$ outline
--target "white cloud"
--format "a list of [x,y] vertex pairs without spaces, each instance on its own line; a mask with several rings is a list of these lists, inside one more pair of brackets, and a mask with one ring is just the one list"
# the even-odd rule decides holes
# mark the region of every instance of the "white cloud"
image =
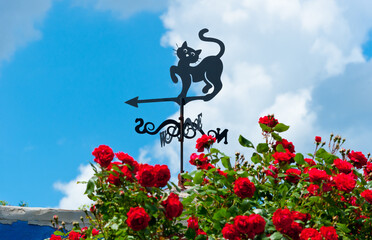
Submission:
[[[198,30],[207,27],[210,31],[207,35],[221,39],[226,44],[226,50],[222,59],[224,63],[224,72],[222,77],[224,86],[220,93],[210,102],[195,101],[186,105],[184,114],[194,120],[199,113],[203,113],[202,121],[204,131],[218,128],[229,129],[228,137],[229,145],[220,144],[216,146],[231,156],[236,151],[243,151],[237,142],[240,133],[256,144],[262,140],[257,122],[260,116],[274,113],[280,122],[289,124],[292,128],[283,136],[294,142],[297,151],[311,152],[315,134],[325,137],[335,129],[324,128],[322,122],[327,120],[317,114],[321,111],[332,113],[337,123],[329,126],[343,130],[344,136],[348,134],[351,144],[365,144],[372,134],[370,127],[365,128],[366,124],[358,125],[357,119],[349,119],[350,115],[345,115],[345,109],[336,104],[342,102],[356,108],[366,102],[370,104],[370,94],[358,94],[361,90],[357,86],[370,87],[372,82],[369,76],[368,64],[361,54],[361,46],[367,39],[367,34],[372,26],[372,2],[368,0],[351,1],[347,0],[315,0],[311,1],[297,0],[232,0],[228,1],[206,0],[175,0],[169,2],[167,12],[162,18],[167,31],[162,40],[162,45],[175,47],[186,39],[191,47],[203,49],[202,58],[218,52],[217,44],[201,42],[198,38]],[[147,162],[152,159],[151,163],[168,164],[172,172],[172,180],[176,182],[176,177],[179,170],[179,143],[175,138],[172,143],[161,149],[158,139],[153,145],[143,147],[140,151],[139,161]],[[122,6],[118,7],[112,2],[108,2],[103,7],[102,2],[85,0],[86,3],[95,3],[95,8],[102,10],[112,10],[124,18],[127,14]],[[189,170],[188,157],[194,151],[195,139],[185,141],[185,167]],[[347,92],[351,90],[356,97],[352,104],[346,101]],[[324,102],[314,101],[314,95],[318,96],[318,91],[324,92]],[[192,86],[193,94],[200,94],[201,83]],[[345,117],[342,124],[337,121],[339,116]],[[177,113],[169,118],[178,119]],[[353,79],[349,76],[357,76],[361,79]],[[333,94],[331,99],[327,96],[329,92]],[[360,73],[361,68],[365,74]]]
[[92,169],[90,165],[81,165],[79,168],[79,175],[74,179],[67,183],[58,182],[54,183],[54,188],[59,191],[66,195],[61,199],[59,203],[58,208],[65,209],[77,209],[83,205],[93,203],[84,193],[86,189],[86,184],[78,184],[77,181],[87,181],[94,175],[94,171]]
[[[372,2],[364,1],[355,1],[315,0],[311,1],[289,0],[242,0],[220,1],[212,0],[198,1],[194,0],[186,1],[171,1],[167,13],[162,17],[165,27],[169,30],[162,38],[162,45],[174,47],[187,40],[189,46],[203,49],[202,58],[217,53],[219,48],[214,44],[200,41],[197,35],[199,30],[206,27],[211,31],[206,34],[220,39],[226,44],[226,51],[222,58],[224,65],[223,82],[224,86],[220,93],[210,102],[191,102],[184,108],[188,116],[196,117],[199,112],[203,112],[203,127],[208,128],[229,128],[229,146],[219,146],[231,155],[240,148],[237,143],[238,135],[242,134],[256,143],[261,140],[260,133],[257,123],[259,117],[273,112],[279,120],[290,125],[290,131],[284,134],[289,140],[293,141],[299,151],[311,151],[314,136],[329,133],[334,129],[323,129],[321,123],[322,117],[316,114],[323,106],[315,106],[313,101],[314,89],[318,89],[331,78],[344,78],[345,68],[350,65],[366,65],[361,49],[372,26]],[[195,94],[200,94],[201,84],[191,87]],[[194,141],[190,142],[186,152],[194,151]],[[173,157],[169,159],[170,164],[176,166],[178,160]],[[344,87],[336,85],[336,90]],[[159,143],[154,144],[155,149]]]
[[24,0],[14,0],[10,1],[4,0],[0,0],[0,64],[4,61],[9,61],[17,49],[24,46],[31,41],[39,40],[41,37],[41,32],[37,29],[36,25],[41,23],[47,12],[51,6],[51,0],[36,0],[32,1]]
[[144,12],[158,12],[166,9],[167,4],[167,0],[143,0],[139,1],[121,0],[74,0],[74,4],[78,6],[90,7],[92,6],[95,10],[104,11],[109,11],[113,13],[117,17],[125,19],[137,13]]

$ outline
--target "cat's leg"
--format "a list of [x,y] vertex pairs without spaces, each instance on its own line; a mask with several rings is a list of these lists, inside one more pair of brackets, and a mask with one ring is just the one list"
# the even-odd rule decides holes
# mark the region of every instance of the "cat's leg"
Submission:
[[205,73],[204,76],[204,81],[206,85],[203,87],[202,92],[206,94],[212,86],[212,85],[209,81],[207,75],[207,73]]
[[204,101],[208,101],[212,99],[214,96],[218,94],[218,93],[222,88],[222,83],[220,78],[216,79],[215,80],[217,81],[213,82],[213,92],[209,94],[208,94],[204,97]]
[[205,81],[206,85],[206,86],[203,87],[202,92],[204,93],[208,93],[209,89],[213,86],[207,81]]
[[177,66],[171,66],[170,71],[171,78],[174,83],[177,83],[178,81],[178,79],[176,75],[177,70]]
[[191,77],[189,76],[183,76],[181,77],[182,83],[182,90],[178,97],[179,98],[186,98],[187,93],[191,85]]

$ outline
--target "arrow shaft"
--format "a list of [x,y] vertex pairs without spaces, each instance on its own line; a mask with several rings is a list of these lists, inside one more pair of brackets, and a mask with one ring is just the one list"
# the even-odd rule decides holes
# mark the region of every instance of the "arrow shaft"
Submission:
[[144,103],[159,102],[173,101],[178,103],[179,99],[177,98],[160,98],[156,99],[148,99],[138,100],[138,103]]
[[[178,103],[180,106],[181,99],[179,98],[159,98],[155,99],[146,99],[138,100],[138,103],[144,103],[159,102],[163,102],[172,101]],[[202,100],[206,97],[204,96],[190,96],[192,97],[188,97],[184,98],[184,104],[185,104],[191,101],[196,100]]]
[[195,100],[201,100],[208,101],[206,100],[208,96],[208,95],[204,96],[194,96],[182,98],[180,97],[165,98],[149,99],[143,99],[141,100],[136,97],[125,102],[126,103],[134,107],[138,107],[138,104],[143,103],[163,102],[175,102],[179,105],[181,106],[181,102],[182,100],[184,105],[189,102]]

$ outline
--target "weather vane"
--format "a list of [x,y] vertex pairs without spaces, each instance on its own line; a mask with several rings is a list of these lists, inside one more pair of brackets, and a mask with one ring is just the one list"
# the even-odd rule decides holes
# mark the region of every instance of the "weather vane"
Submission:
[[[160,102],[176,102],[180,107],[180,114],[179,121],[171,119],[166,120],[157,127],[151,122],[146,123],[142,118],[138,118],[134,121],[138,124],[135,128],[135,131],[140,134],[146,134],[154,135],[160,133],[160,139],[162,147],[170,143],[175,136],[180,142],[180,172],[183,173],[183,143],[185,138],[191,139],[196,136],[197,131],[204,135],[201,120],[202,115],[201,112],[193,122],[190,118],[184,119],[184,106],[189,102],[197,100],[201,100],[208,101],[215,97],[222,88],[222,84],[221,77],[223,69],[223,65],[221,58],[225,51],[225,47],[222,41],[218,39],[204,36],[208,29],[203,29],[199,31],[199,38],[203,41],[217,43],[220,49],[218,54],[206,57],[201,62],[197,64],[201,50],[195,50],[187,45],[186,41],[175,51],[179,59],[178,64],[170,67],[170,75],[173,82],[176,83],[180,80],[182,84],[182,88],[181,93],[177,97],[150,99],[140,99],[136,97],[125,102],[133,107],[138,107],[138,104]],[[192,82],[200,82],[202,81],[206,84],[202,89],[204,95],[198,96],[187,96],[190,87]],[[206,134],[215,136],[218,143],[224,139],[224,144],[227,144],[227,129],[222,130],[218,128],[215,130],[209,130]],[[167,130],[161,131],[164,127]]]

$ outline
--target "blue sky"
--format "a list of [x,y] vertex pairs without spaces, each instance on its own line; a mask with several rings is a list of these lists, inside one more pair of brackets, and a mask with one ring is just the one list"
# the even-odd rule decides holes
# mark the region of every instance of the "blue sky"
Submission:
[[[191,46],[203,49],[204,57],[216,52],[215,46],[203,43],[196,37],[200,28],[209,27],[209,35],[222,39],[225,43],[223,91],[209,103],[195,102],[186,107],[186,112],[192,119],[203,111],[203,124],[207,129],[229,128],[229,146],[219,146],[230,155],[242,150],[236,140],[240,133],[256,142],[261,140],[256,120],[264,114],[275,113],[279,120],[292,126],[287,138],[295,143],[297,151],[311,152],[313,148],[313,137],[318,134],[326,139],[331,132],[342,134],[350,143],[349,148],[367,153],[370,146],[368,142],[372,134],[369,122],[372,116],[371,106],[372,76],[372,15],[368,1],[357,1],[353,4],[343,1],[260,1],[232,1],[224,3],[213,1],[167,1],[133,3],[129,1],[77,0],[37,0],[31,6],[27,1],[19,0],[11,2],[0,0],[0,74],[0,178],[1,184],[0,199],[15,205],[24,200],[31,206],[75,208],[73,195],[79,196],[79,189],[75,189],[76,180],[89,175],[86,165],[93,160],[91,153],[99,144],[109,145],[116,151],[125,151],[141,161],[168,164],[174,177],[178,170],[178,143],[160,149],[158,136],[137,135],[134,130],[135,118],[140,117],[158,124],[169,117],[177,115],[178,106],[173,103],[143,104],[137,109],[123,103],[134,96],[148,98],[177,96],[182,86],[172,82],[169,76],[169,67],[177,61],[172,49],[187,39]],[[190,141],[186,147],[185,159],[193,150],[194,142]],[[193,91],[200,92],[195,84]]]
[[102,143],[138,156],[138,146],[152,141],[153,137],[137,135],[134,131],[134,119],[139,116],[159,122],[177,109],[173,104],[167,104],[166,108],[160,104],[138,110],[126,105],[124,101],[136,96],[162,96],[162,94],[178,94],[168,81],[168,68],[174,61],[173,50],[159,45],[164,29],[158,13],[140,13],[126,20],[118,20],[112,14],[79,7],[73,7],[69,1],[54,2],[43,21],[36,25],[42,34],[42,39],[33,41],[16,51],[9,61],[2,62],[0,83],[1,113],[1,125],[0,152],[2,188],[0,198],[16,205],[21,199],[33,206],[55,206],[62,195],[52,188],[55,180],[67,181],[78,174],[78,166],[92,161],[91,151]]

